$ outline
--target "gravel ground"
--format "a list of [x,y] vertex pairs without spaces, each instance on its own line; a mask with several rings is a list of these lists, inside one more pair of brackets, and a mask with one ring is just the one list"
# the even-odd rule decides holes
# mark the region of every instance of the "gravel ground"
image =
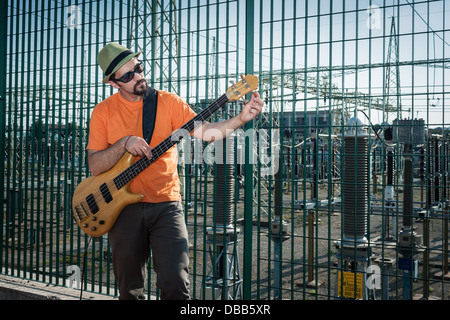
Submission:
[[[272,224],[266,216],[253,219],[252,238],[252,299],[321,300],[337,299],[337,271],[344,262],[337,257],[341,247],[336,247],[336,242],[343,238],[342,228],[343,218],[340,213],[339,200],[333,210],[330,210],[326,201],[314,215],[315,221],[310,229],[306,210],[292,210],[290,194],[285,191],[283,214],[288,223],[288,233],[279,246],[279,236],[270,234]],[[423,243],[416,246],[412,257],[418,264],[417,274],[412,278],[412,294],[414,299],[450,299],[450,278],[442,278],[444,221],[439,212],[434,212],[430,219],[423,219],[418,212],[413,219],[414,231],[423,242],[425,230],[429,230],[429,243],[427,252]],[[375,278],[376,274],[370,279],[374,286],[383,281],[388,281],[388,289],[377,289],[368,291],[370,299],[378,299],[403,300],[403,271],[398,263],[406,257],[399,253],[394,230],[394,220],[390,218],[386,228],[382,228],[382,218],[381,211],[374,209],[369,212],[367,220],[370,249],[356,250],[368,259],[375,266],[382,266],[378,263],[383,256],[387,262],[384,266],[390,266],[389,262],[393,263],[391,267],[386,269],[373,269],[380,271],[382,276]],[[196,255],[190,266],[198,271],[192,278],[196,299],[201,297],[202,275],[212,268],[211,259],[204,256],[205,224],[212,225],[210,213],[205,220],[203,215],[188,214],[192,258]],[[238,236],[239,241],[240,269],[243,270],[244,241],[244,230],[242,220],[238,220],[236,227],[240,229]],[[402,225],[402,212],[399,210],[398,223],[400,231]],[[276,251],[281,255],[281,263],[275,263]],[[243,212],[242,203],[238,203],[238,212]],[[281,278],[276,276],[278,269],[281,273]],[[426,271],[428,266],[428,277],[423,276]],[[313,245],[313,253],[309,249],[309,245]],[[377,199],[381,199],[381,194],[377,194]],[[281,281],[281,291],[277,289]],[[374,206],[381,203],[374,201]],[[351,248],[352,255],[356,252]],[[350,264],[355,260],[350,258]],[[400,192],[399,199],[403,199]],[[351,271],[347,267],[344,271]],[[414,193],[417,199],[419,194]],[[326,194],[326,189],[321,190]],[[383,283],[382,288],[387,288]]]

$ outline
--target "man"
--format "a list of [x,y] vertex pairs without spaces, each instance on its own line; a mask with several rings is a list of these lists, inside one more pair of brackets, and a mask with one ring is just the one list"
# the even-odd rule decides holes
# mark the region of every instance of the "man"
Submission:
[[[177,172],[177,164],[176,147],[172,147],[130,182],[131,192],[144,194],[143,201],[126,207],[122,212],[109,232],[115,276],[119,285],[120,299],[144,299],[144,284],[146,276],[146,267],[151,247],[153,259],[154,269],[157,274],[157,285],[161,292],[161,299],[189,299],[188,258],[188,237],[181,204],[180,191],[180,184]],[[87,147],[89,168],[92,174],[98,175],[112,168],[126,151],[138,157],[151,157],[151,150],[197,114],[176,94],[157,90],[157,107],[154,131],[149,145],[144,139],[142,126],[143,98],[148,88],[143,72],[143,65],[137,58],[141,52],[135,53],[113,41],[99,52],[97,60],[105,75],[103,81],[120,90],[95,107],[91,116],[89,142]],[[229,133],[256,117],[261,111],[263,104],[258,93],[254,93],[250,102],[245,105],[239,115],[230,119],[212,124],[205,122],[190,134],[200,139],[211,141],[223,138]]]

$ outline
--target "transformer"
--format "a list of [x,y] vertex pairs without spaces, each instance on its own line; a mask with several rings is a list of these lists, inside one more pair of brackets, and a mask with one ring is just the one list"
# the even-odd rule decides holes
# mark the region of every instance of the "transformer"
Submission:
[[[369,147],[368,143],[369,135],[362,123],[356,116],[347,123],[344,134],[343,153],[342,157],[343,163],[342,189],[343,239],[336,242],[338,263],[338,274],[336,278],[336,296],[341,298],[360,299],[368,299],[370,295],[374,296],[373,289],[366,286],[368,276],[367,271],[371,264],[371,250],[366,236],[367,232],[368,209],[369,167]],[[351,284],[354,279],[361,285],[355,286]]]
[[367,242],[366,236],[367,230],[368,198],[368,180],[369,174],[368,147],[368,140],[369,136],[361,121],[354,117],[349,120],[344,136],[343,173],[342,194],[343,204],[343,225],[344,241],[350,241],[352,246],[354,241],[358,243],[363,243]]

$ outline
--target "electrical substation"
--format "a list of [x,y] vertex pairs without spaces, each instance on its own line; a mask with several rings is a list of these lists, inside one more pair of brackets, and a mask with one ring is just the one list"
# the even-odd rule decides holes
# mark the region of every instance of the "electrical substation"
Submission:
[[[203,1],[146,0],[52,1],[8,0],[1,7],[0,49],[7,54],[0,56],[0,126],[5,133],[0,141],[4,151],[0,242],[0,275],[78,289],[116,298],[118,294],[112,266],[108,234],[90,239],[75,223],[71,208],[73,190],[90,174],[86,152],[90,115],[96,105],[117,91],[101,81],[103,75],[96,62],[97,53],[107,42],[116,41],[141,54],[148,86],[178,94],[198,114],[249,73],[258,77],[258,92],[265,105],[260,114],[224,139],[207,143],[189,136],[177,143],[180,190],[189,240],[190,296],[196,300],[450,300],[449,244],[450,140],[449,102],[450,98],[450,6],[448,1],[345,1],[245,0]],[[207,121],[216,122],[238,116],[249,96],[227,103]],[[146,289],[147,299],[159,299],[158,281],[150,257]]]

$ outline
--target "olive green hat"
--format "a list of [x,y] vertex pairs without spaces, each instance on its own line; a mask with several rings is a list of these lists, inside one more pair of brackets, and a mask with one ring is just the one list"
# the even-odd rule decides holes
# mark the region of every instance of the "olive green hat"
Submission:
[[108,83],[110,76],[131,59],[138,56],[142,52],[135,53],[123,46],[115,42],[110,42],[99,52],[97,57],[97,61],[99,65],[103,71],[105,76],[102,83]]

